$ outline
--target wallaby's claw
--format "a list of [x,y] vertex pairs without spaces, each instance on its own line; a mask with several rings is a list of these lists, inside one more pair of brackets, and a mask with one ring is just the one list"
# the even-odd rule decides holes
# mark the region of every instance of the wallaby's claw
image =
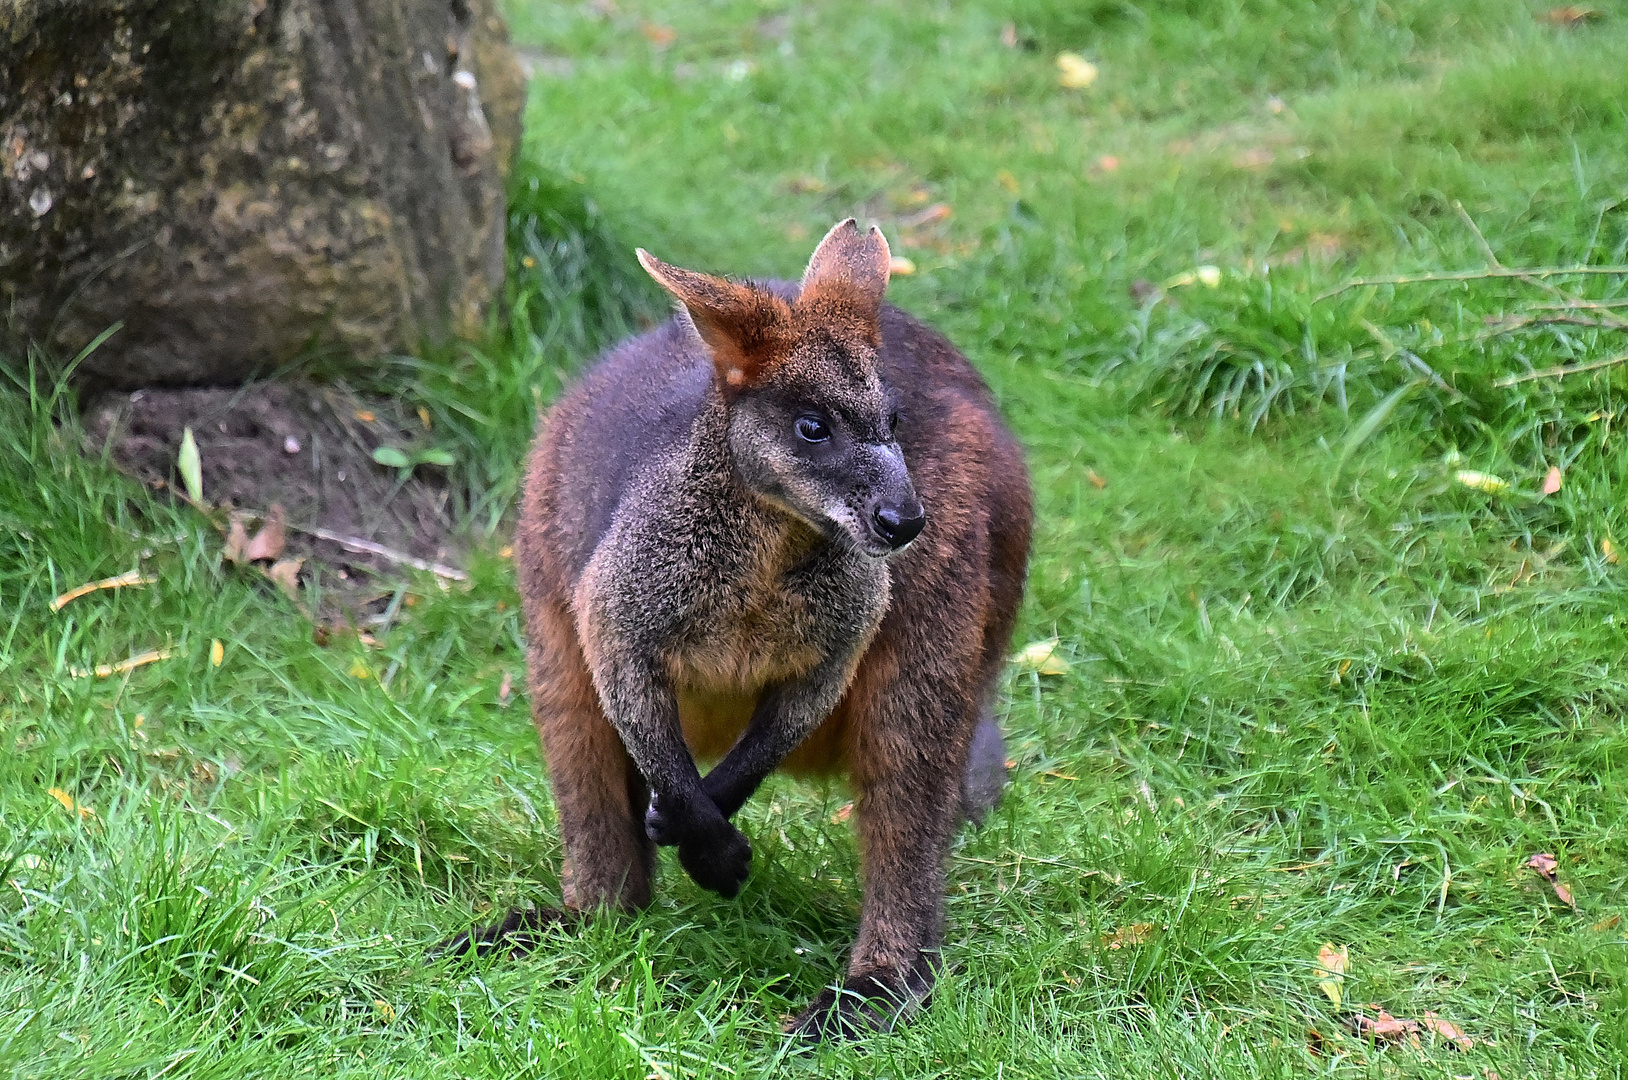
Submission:
[[727,822],[723,822],[721,830],[707,837],[695,840],[687,839],[679,843],[678,855],[681,864],[696,883],[727,898],[735,897],[750,871],[751,849],[748,838]]

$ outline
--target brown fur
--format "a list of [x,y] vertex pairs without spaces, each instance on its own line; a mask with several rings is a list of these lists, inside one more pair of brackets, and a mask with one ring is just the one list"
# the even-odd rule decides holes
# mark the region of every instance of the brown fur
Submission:
[[[942,932],[945,853],[963,804],[968,757],[1008,647],[1025,575],[1032,505],[1022,456],[975,372],[945,339],[882,303],[888,256],[885,240],[844,222],[820,245],[800,285],[746,286],[671,267],[640,252],[641,261],[681,303],[680,319],[616,350],[550,412],[531,458],[517,539],[533,708],[553,782],[565,844],[564,901],[570,910],[642,906],[651,899],[652,837],[678,845],[681,864],[700,882],[730,896],[747,871],[748,843],[727,821],[769,769],[846,776],[854,787],[866,899],[843,993],[827,991],[796,1024],[814,1036],[887,1025],[926,997]],[[842,423],[853,449],[822,474],[803,443],[778,444],[781,401],[811,402]],[[866,546],[872,505],[908,507],[918,492],[927,523],[911,545],[883,559]],[[902,400],[896,442],[887,411]],[[703,779],[693,762],[724,759]]]

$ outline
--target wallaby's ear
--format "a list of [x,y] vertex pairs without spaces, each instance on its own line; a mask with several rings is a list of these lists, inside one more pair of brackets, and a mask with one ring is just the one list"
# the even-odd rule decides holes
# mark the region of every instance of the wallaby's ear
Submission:
[[649,274],[680,302],[681,317],[686,317],[713,355],[716,372],[726,392],[737,392],[750,386],[762,376],[764,365],[788,348],[791,333],[789,309],[783,300],[764,290],[666,264],[642,249],[636,249],[637,258]]
[[816,248],[802,279],[803,294],[812,297],[825,295],[840,296],[861,306],[866,317],[873,320],[878,316],[888,282],[891,255],[888,244],[879,228],[873,226],[861,233],[852,217],[833,226]]

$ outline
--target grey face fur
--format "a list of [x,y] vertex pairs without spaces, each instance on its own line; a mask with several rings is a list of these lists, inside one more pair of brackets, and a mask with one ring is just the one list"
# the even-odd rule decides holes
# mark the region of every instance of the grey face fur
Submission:
[[903,549],[920,533],[926,518],[895,435],[900,418],[894,398],[876,375],[876,356],[870,349],[811,334],[795,346],[786,365],[787,376],[775,379],[770,386],[741,393],[730,405],[729,442],[738,475],[751,490],[804,520],[822,534],[844,540],[869,557],[881,558]]

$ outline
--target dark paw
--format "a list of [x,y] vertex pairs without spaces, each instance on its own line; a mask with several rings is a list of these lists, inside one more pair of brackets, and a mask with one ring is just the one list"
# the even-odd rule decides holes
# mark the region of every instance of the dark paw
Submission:
[[684,837],[678,816],[667,812],[664,803],[656,793],[652,792],[645,817],[645,831],[650,840],[661,846],[672,846],[678,844]]
[[931,989],[931,973],[924,964],[901,980],[871,976],[848,978],[840,988],[827,987],[786,1028],[788,1033],[800,1035],[814,1041],[851,1039],[890,1031],[899,1023],[907,1020],[928,1001]]
[[432,960],[473,955],[485,956],[497,951],[505,951],[511,956],[523,955],[537,947],[546,931],[552,928],[571,925],[577,920],[574,913],[554,908],[512,909],[501,921],[482,927],[474,927],[441,942],[429,951],[428,958]]
[[696,883],[727,898],[735,897],[750,871],[751,847],[747,837],[727,822],[720,819],[719,826],[704,836],[687,838],[679,844],[678,856],[681,864]]

